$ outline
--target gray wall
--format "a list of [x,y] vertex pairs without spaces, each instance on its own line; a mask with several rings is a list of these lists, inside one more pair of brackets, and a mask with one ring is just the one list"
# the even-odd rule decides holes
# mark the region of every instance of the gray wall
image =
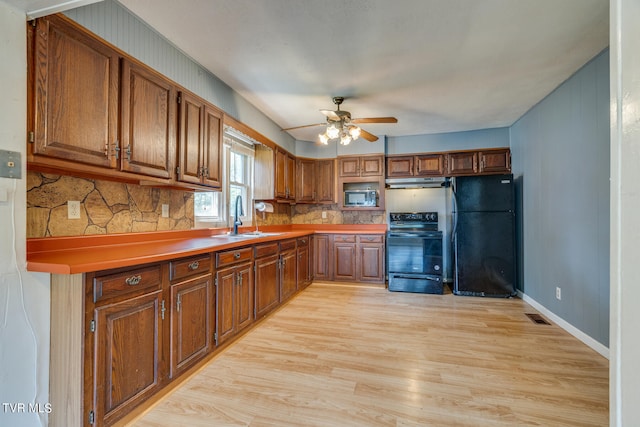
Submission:
[[230,115],[256,130],[290,152],[295,152],[295,140],[289,135],[281,131],[279,127],[227,85],[174,46],[161,35],[131,13],[120,4],[112,0],[105,1],[66,11],[66,15],[102,38],[161,73],[170,79],[207,100]]
[[[513,172],[516,178],[519,209],[520,271],[520,285],[525,294],[605,346],[609,345],[609,67],[609,54],[607,49],[596,57],[516,122],[510,129]],[[562,300],[555,299],[556,286],[562,287]]]
[[432,134],[398,137],[387,137],[386,155],[428,152],[437,152],[483,148],[492,148],[509,147],[509,128],[492,128],[470,131]]

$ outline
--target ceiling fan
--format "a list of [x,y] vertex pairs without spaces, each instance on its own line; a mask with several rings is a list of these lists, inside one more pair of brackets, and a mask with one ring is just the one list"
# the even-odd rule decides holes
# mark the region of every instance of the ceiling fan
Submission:
[[365,123],[397,123],[397,119],[393,117],[363,118],[351,118],[351,113],[340,109],[340,105],[343,103],[345,98],[336,96],[332,99],[337,108],[336,110],[320,110],[320,112],[326,116],[326,123],[320,123],[300,126],[283,129],[283,131],[319,126],[326,126],[326,131],[318,136],[322,144],[327,145],[329,140],[339,139],[341,144],[348,145],[351,141],[362,137],[371,142],[378,140],[378,137],[362,129],[355,125]]

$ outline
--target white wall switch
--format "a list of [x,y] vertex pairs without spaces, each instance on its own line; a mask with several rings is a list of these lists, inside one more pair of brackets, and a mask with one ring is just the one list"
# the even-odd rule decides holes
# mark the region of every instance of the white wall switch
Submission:
[[169,216],[169,205],[167,204],[162,204],[162,214],[161,214],[163,218],[168,218]]
[[322,211],[322,219],[327,219],[327,213],[326,211]]
[[80,201],[69,201],[67,202],[68,210],[68,219],[80,219]]

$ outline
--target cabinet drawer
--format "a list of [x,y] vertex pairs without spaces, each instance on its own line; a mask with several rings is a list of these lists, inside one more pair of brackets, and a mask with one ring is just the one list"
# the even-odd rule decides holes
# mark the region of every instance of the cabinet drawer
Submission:
[[153,291],[162,289],[162,272],[161,265],[154,265],[148,267],[129,270],[111,274],[94,277],[93,282],[94,302],[104,300],[118,296],[141,291]]
[[208,253],[207,255],[193,257],[172,261],[169,263],[170,267],[170,281],[175,281],[194,276],[209,273],[211,272],[212,262],[211,257]]
[[240,262],[246,261],[250,261],[252,258],[252,247],[247,247],[245,248],[237,249],[221,252],[216,253],[216,263],[217,267],[222,267]]
[[297,246],[300,247],[308,247],[309,245],[309,236],[305,236],[297,239]]
[[290,239],[288,240],[280,241],[280,250],[283,251],[293,249],[297,248],[296,247],[296,240],[294,239]]
[[334,238],[334,242],[354,243],[356,242],[356,235],[351,234],[349,235],[335,235]]
[[360,235],[359,238],[359,242],[362,243],[383,243],[383,236],[381,235]]
[[277,254],[279,250],[278,242],[274,242],[255,246],[255,258],[259,258],[272,255]]

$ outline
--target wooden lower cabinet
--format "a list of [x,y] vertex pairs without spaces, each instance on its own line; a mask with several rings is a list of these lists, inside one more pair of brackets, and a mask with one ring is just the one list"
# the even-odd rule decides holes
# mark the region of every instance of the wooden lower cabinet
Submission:
[[216,336],[216,344],[221,344],[251,324],[253,320],[253,282],[252,267],[251,263],[243,263],[236,266],[230,267],[217,271],[216,276],[217,319],[216,323],[217,329]]
[[356,274],[357,270],[356,265],[356,235],[335,235],[333,244],[334,264],[333,273],[334,271],[334,280],[341,281],[356,281]]
[[316,234],[314,239],[312,263],[314,280],[384,283],[385,279],[385,250],[384,235],[334,234]]
[[313,266],[313,275],[315,280],[333,280],[333,275],[331,269],[333,263],[331,261],[333,257],[332,252],[333,240],[331,235],[327,234],[318,234],[314,236],[314,255],[312,264]]
[[356,280],[362,282],[366,282],[383,283],[385,279],[385,253],[384,236],[380,235],[359,235],[357,245],[357,254],[356,263],[357,269]]
[[206,355],[210,349],[212,334],[211,330],[212,290],[212,279],[210,274],[171,286],[171,366],[170,375],[172,379]]
[[312,276],[311,272],[312,270],[310,252],[310,236],[297,239],[297,277],[298,289],[305,287],[312,282]]
[[280,293],[281,297],[280,301],[282,302],[290,298],[298,289],[297,282],[297,262],[296,239],[289,240],[280,242],[280,261],[281,265],[280,276]]
[[278,243],[271,243],[255,247],[255,261],[254,265],[255,275],[254,279],[255,283],[255,318],[258,319],[263,317],[278,306],[280,301],[280,289],[279,280],[280,262],[279,247]]
[[96,416],[108,425],[125,414],[131,409],[159,389],[162,383],[161,366],[162,333],[161,291],[96,309],[97,329],[96,362]]

